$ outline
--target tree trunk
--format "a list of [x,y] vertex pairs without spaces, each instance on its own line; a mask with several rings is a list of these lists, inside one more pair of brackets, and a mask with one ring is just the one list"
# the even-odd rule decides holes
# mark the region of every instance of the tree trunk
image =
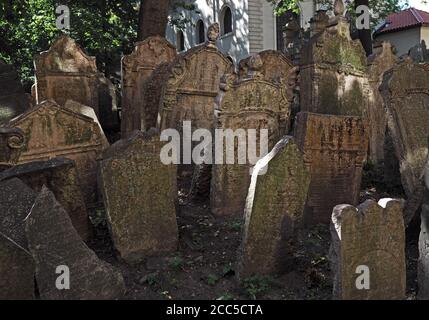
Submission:
[[[372,39],[371,30],[369,29],[360,29],[362,30],[358,30],[358,35],[364,49],[365,49],[367,56],[371,55],[373,51]],[[355,8],[356,8],[361,5],[366,5],[369,9],[369,0],[355,0]]]
[[165,36],[170,6],[170,0],[141,0],[139,16],[138,35],[136,40],[141,41],[151,36],[159,35],[164,37]]

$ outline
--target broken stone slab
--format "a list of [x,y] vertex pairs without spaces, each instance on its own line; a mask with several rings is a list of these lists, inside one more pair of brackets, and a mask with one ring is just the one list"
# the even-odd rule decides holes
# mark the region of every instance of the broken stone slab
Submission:
[[280,141],[269,154],[258,162],[253,172],[245,209],[245,224],[239,264],[239,279],[244,279],[251,276],[277,274],[287,272],[292,268],[294,259],[294,250],[293,241],[297,230],[303,223],[304,208],[310,181],[309,172],[305,165],[302,155],[292,137],[287,136]]
[[21,154],[24,150],[25,144],[24,132],[18,128],[12,128],[0,127],[0,172],[5,169],[17,163]]
[[25,234],[25,219],[29,213],[37,195],[34,191],[24,184],[21,180],[15,178],[7,181],[0,182],[0,289],[0,300],[9,299],[33,299],[35,290],[34,285],[34,279],[35,269],[34,262],[28,251],[27,240]]
[[332,214],[331,232],[332,240],[329,256],[333,273],[334,285],[333,293],[334,299],[347,300],[399,300],[405,298],[406,290],[405,232],[403,217],[403,201],[390,199],[381,199],[378,204],[370,199],[356,208],[349,205],[340,205],[335,207]]
[[[36,263],[36,279],[41,299],[54,300],[105,300],[121,298],[125,291],[123,276],[109,264],[99,259],[94,252],[87,247],[74,228],[68,215],[61,205],[57,202],[52,192],[44,186],[37,198],[25,223],[25,227],[29,249]],[[59,275],[56,271],[58,267],[67,268],[69,272],[70,288],[66,290],[59,290],[56,285]]]
[[163,164],[160,158],[161,150],[164,144],[160,139],[159,133],[154,129],[146,133],[137,131],[128,139],[119,141],[103,153],[103,159],[100,165],[100,181],[110,229],[114,245],[121,258],[130,263],[138,262],[147,257],[176,251],[178,246],[178,231],[175,206],[177,197],[176,166]]
[[36,192],[40,192],[43,186],[45,185],[52,190],[57,200],[65,208],[71,219],[75,228],[84,241],[89,240],[91,233],[91,227],[83,196],[79,186],[79,179],[74,161],[66,158],[56,158],[46,161],[35,161],[15,166],[0,173],[0,182],[8,180],[12,178],[19,178]]

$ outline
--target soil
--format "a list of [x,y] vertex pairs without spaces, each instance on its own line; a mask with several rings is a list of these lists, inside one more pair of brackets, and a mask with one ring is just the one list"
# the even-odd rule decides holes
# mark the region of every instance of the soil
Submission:
[[[332,279],[328,257],[330,242],[329,226],[321,225],[301,230],[297,236],[294,270],[284,275],[275,277],[258,277],[247,279],[241,284],[237,283],[235,276],[236,263],[241,239],[243,217],[216,217],[211,214],[208,201],[196,203],[187,201],[186,192],[190,185],[190,178],[179,179],[179,208],[178,212],[179,238],[179,252],[166,257],[156,257],[150,258],[138,265],[131,266],[117,259],[112,245],[104,216],[104,209],[100,208],[92,213],[92,218],[95,228],[95,238],[89,245],[100,257],[120,269],[125,279],[127,290],[125,299],[152,300],[168,299],[179,300],[239,300],[248,299],[281,300],[332,300]],[[415,299],[417,287],[418,236],[419,232],[418,221],[407,230],[407,299]],[[366,185],[366,189],[361,192],[361,201],[368,199],[378,200],[388,195],[384,190],[379,191],[374,187]]]

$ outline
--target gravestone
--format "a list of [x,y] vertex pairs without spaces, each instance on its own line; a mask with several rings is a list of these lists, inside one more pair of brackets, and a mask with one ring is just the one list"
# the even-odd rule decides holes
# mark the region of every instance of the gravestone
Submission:
[[[129,55],[123,57],[122,62],[122,86],[123,90],[122,105],[122,128],[121,130],[123,139],[127,137],[135,130],[141,130],[146,131],[153,127],[156,127],[156,119],[153,115],[157,115],[159,104],[149,104],[146,99],[146,94],[153,94],[147,90],[148,81],[159,67],[167,66],[176,58],[176,48],[164,38],[159,36],[154,36],[137,43],[133,52]],[[163,86],[160,81],[157,86]]]
[[369,144],[370,152],[369,158],[374,163],[381,163],[384,159],[384,151],[385,135],[387,128],[387,118],[386,107],[379,89],[383,80],[384,73],[392,68],[397,61],[397,59],[392,50],[392,45],[388,42],[384,42],[374,46],[374,52],[368,59],[368,67],[369,81],[371,89],[371,97],[368,110],[370,129],[370,140]]
[[[48,300],[92,300],[115,299],[119,298],[124,294],[125,288],[123,278],[120,272],[115,270],[112,266],[98,258],[84,243],[74,228],[68,215],[48,189],[43,187],[35,202],[31,212],[24,223],[30,251],[36,263],[36,279],[41,299]],[[57,278],[61,275],[57,274],[57,266],[65,266],[69,268],[70,284],[70,290],[60,290],[56,288]]]
[[408,198],[411,198],[416,190],[421,186],[421,179],[428,155],[429,119],[429,70],[426,70],[422,65],[416,64],[409,58],[393,66],[393,69],[386,73],[384,79],[382,86],[382,93],[388,112],[388,122],[389,134],[391,134],[396,156],[399,160],[402,184]]
[[219,37],[219,24],[214,24],[209,27],[207,33],[208,41],[203,45],[197,46],[180,55],[171,63],[168,74],[168,79],[163,87],[159,88],[162,92],[162,98],[160,114],[161,116],[161,122],[160,126],[161,130],[168,129],[176,129],[181,132],[183,121],[192,121],[192,127],[196,129],[213,129],[214,108],[216,96],[218,95],[220,80],[224,74],[233,72],[234,67],[231,61],[217,49],[216,44]]
[[336,17],[329,21],[328,26],[321,31],[316,33],[303,47],[300,68],[300,81],[301,111],[305,111],[324,114],[352,116],[367,116],[370,91],[367,75],[367,63],[366,54],[359,40],[351,40],[349,23],[343,16],[343,12],[339,9],[336,13]]
[[145,257],[163,254],[176,251],[178,246],[178,231],[175,208],[177,196],[176,177],[176,167],[172,165],[165,165],[161,162],[160,155],[163,144],[157,131],[153,129],[146,133],[136,131],[128,140],[121,140],[103,153],[103,160],[101,164],[100,184],[102,188],[104,201],[113,242],[122,259],[130,263],[138,262]]
[[422,208],[421,213],[421,229],[419,239],[419,247],[418,272],[418,299],[425,300],[429,300],[429,159],[425,167],[425,174],[423,178],[424,189],[425,188]]
[[30,106],[30,98],[26,95],[19,79],[18,75],[11,65],[9,65],[0,59],[0,125],[5,125],[10,120],[22,113],[26,111]]
[[406,288],[405,234],[401,200],[382,199],[378,204],[370,199],[357,208],[349,205],[340,205],[335,207],[332,214],[331,234],[332,238],[330,253],[331,268],[334,275],[334,299],[349,300],[397,300],[405,298]]
[[302,112],[297,115],[295,126],[295,136],[297,143],[304,155],[304,160],[311,173],[311,182],[305,210],[305,221],[306,225],[328,224],[333,207],[340,203],[350,203],[354,205],[358,204],[363,169],[363,165],[366,159],[368,147],[368,123],[360,117],[355,117],[327,115]]
[[0,289],[0,300],[11,299],[33,299],[35,291],[34,282],[34,278],[35,268],[33,260],[28,250],[27,241],[25,234],[25,219],[30,212],[36,198],[37,194],[27,186],[20,180],[15,178],[7,181],[0,182]]
[[[252,164],[254,165],[259,158],[266,154],[253,154],[258,159],[250,159],[248,155],[251,150],[249,141],[254,143],[254,149],[259,150],[262,142],[261,135],[262,128],[268,130],[268,146],[267,152],[289,131],[290,121],[290,103],[287,99],[286,87],[264,80],[262,59],[256,54],[249,63],[249,72],[246,76],[241,78],[234,74],[225,76],[222,80],[220,93],[216,101],[218,116],[216,120],[216,129],[223,130],[224,137],[220,136],[219,139],[222,144],[222,149],[216,147],[216,155],[222,155],[221,159],[217,159],[212,171],[211,198],[211,210],[216,215],[229,215],[242,214],[245,206],[246,197],[250,183],[251,177],[249,172]],[[253,140],[250,134],[252,128],[257,133]],[[234,140],[228,139],[227,132],[231,132]],[[228,161],[231,155],[235,156]],[[243,153],[244,149],[244,157],[239,155]]]
[[66,210],[70,217],[75,228],[84,241],[88,240],[91,232],[90,223],[83,196],[80,189],[76,167],[74,161],[64,158],[55,158],[47,161],[35,161],[15,166],[0,173],[0,182],[14,178],[18,178],[35,191],[39,193],[43,186],[45,185],[52,190],[56,198]]
[[245,224],[239,264],[239,280],[256,275],[269,275],[289,271],[294,262],[294,247],[293,242],[296,230],[303,224],[303,212],[310,180],[309,172],[305,166],[301,153],[291,137],[284,137],[267,156],[260,160],[253,171],[252,179],[247,198],[245,212]]
[[106,147],[105,143],[106,139],[101,132],[97,123],[90,118],[60,106],[52,101],[45,101],[10,122],[11,127],[20,128],[24,133],[26,145],[19,159],[19,163],[25,163],[35,161],[45,161],[57,157],[64,157],[75,161],[82,191],[87,207],[95,206],[97,202],[97,159],[101,154],[102,150]]
[[429,51],[427,47],[426,43],[423,39],[420,43],[410,49],[408,55],[414,62],[418,63],[422,63],[429,62]]
[[20,156],[25,146],[25,142],[24,135],[23,131],[17,128],[12,128],[0,127],[0,172],[5,169],[17,163]]
[[53,43],[49,50],[36,55],[34,59],[36,82],[35,92],[37,104],[50,99],[54,100],[59,106],[64,106],[67,100],[73,100],[87,106],[92,107],[103,126],[110,129],[117,124],[117,115],[116,96],[113,85],[97,69],[95,57],[88,56],[76,42],[66,35],[62,35]]

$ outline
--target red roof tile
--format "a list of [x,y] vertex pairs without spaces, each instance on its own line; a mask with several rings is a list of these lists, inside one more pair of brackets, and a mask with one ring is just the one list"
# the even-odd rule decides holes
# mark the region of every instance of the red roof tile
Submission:
[[386,33],[393,32],[405,29],[427,25],[429,26],[429,12],[424,11],[412,8],[396,13],[389,15],[386,19],[386,23],[382,26],[376,31],[376,35]]

